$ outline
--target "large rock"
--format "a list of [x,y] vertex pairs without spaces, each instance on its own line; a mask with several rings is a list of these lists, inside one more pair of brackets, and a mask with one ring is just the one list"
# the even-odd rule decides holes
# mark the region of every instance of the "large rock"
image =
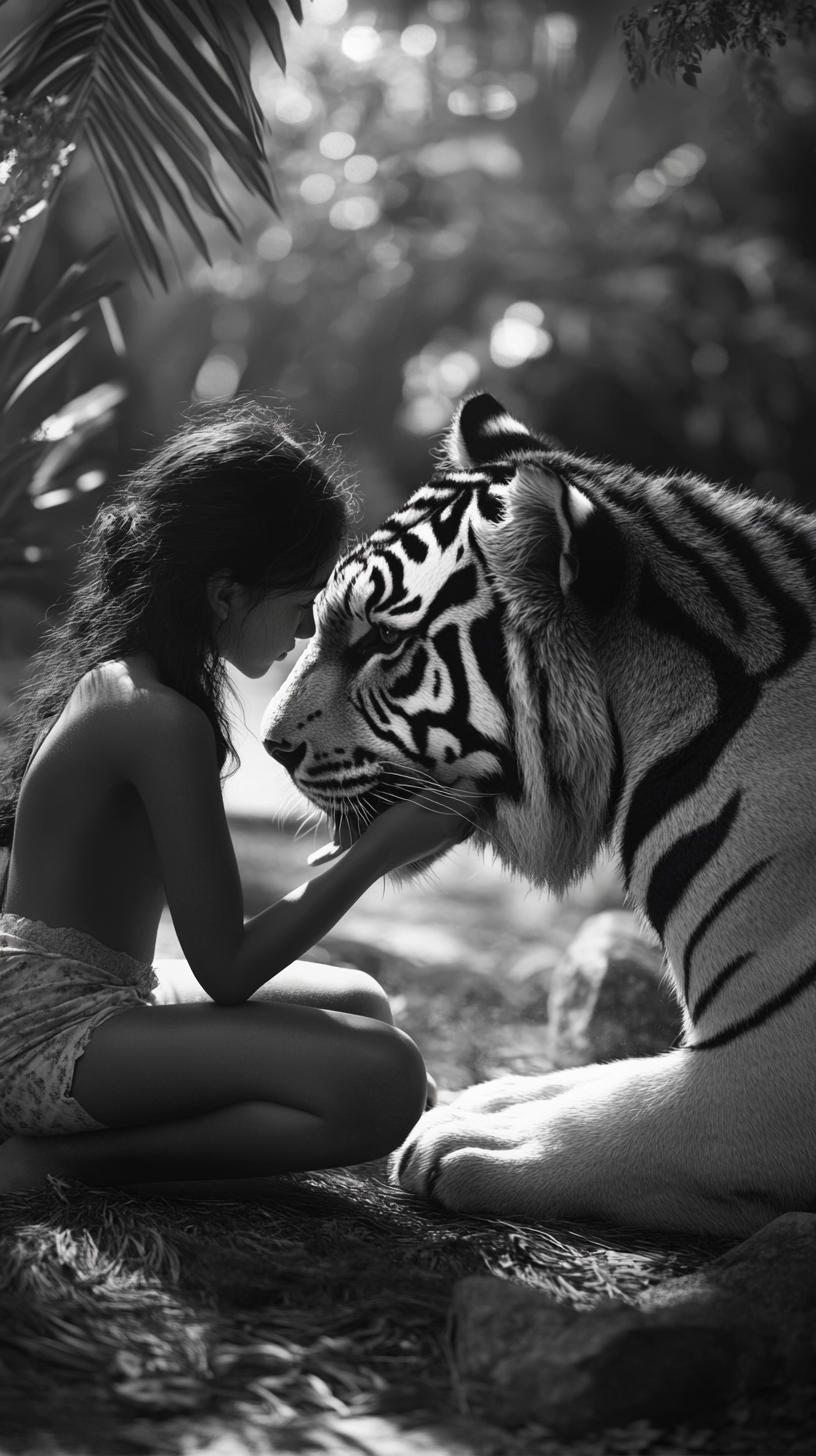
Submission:
[[773,1359],[774,1368],[793,1381],[816,1381],[816,1213],[792,1212],[776,1218],[745,1241],[694,1273],[655,1285],[643,1295],[638,1303],[643,1311],[680,1309],[692,1302],[703,1302],[724,1312],[730,1311],[734,1318],[747,1318],[755,1329],[762,1328]]
[[660,948],[646,941],[634,914],[617,909],[587,918],[555,969],[548,999],[549,1054],[557,1067],[580,1065],[627,1056],[652,1055],[673,1046],[682,1028],[682,1015],[665,976]]
[[579,1313],[530,1288],[486,1275],[461,1279],[454,1290],[453,1343],[457,1369],[466,1386],[491,1418],[511,1427],[535,1420],[566,1436],[643,1419],[664,1427],[710,1411],[778,1378],[804,1382],[815,1377],[813,1315],[816,1308],[816,1214],[789,1214],[778,1219],[743,1244],[691,1276],[664,1282],[645,1293],[638,1308],[607,1300],[588,1313]]

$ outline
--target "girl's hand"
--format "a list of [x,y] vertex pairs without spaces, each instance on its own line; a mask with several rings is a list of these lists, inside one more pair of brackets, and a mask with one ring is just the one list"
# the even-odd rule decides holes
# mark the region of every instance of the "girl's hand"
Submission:
[[[385,810],[366,828],[360,837],[369,849],[376,843],[382,858],[383,874],[413,862],[444,853],[463,840],[473,827],[469,814],[468,797],[441,785],[425,789],[416,797],[398,802]],[[323,864],[348,849],[352,842],[351,833],[344,831],[340,842],[326,846],[309,857],[309,864]]]
[[398,802],[387,809],[366,829],[363,837],[367,840],[378,838],[382,846],[384,873],[420,860],[445,853],[466,837],[473,827],[472,819],[464,817],[469,811],[469,800],[461,794],[440,786],[426,789],[414,798]]

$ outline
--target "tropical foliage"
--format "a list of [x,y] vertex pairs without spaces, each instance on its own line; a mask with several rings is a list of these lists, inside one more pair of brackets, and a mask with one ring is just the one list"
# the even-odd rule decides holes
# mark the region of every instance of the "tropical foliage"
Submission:
[[213,266],[187,252],[182,259],[187,287],[171,303],[131,308],[125,322],[135,350],[159,362],[144,384],[140,410],[158,436],[173,426],[186,399],[220,397],[244,389],[284,399],[357,451],[372,521],[426,472],[429,450],[465,389],[487,387],[529,419],[586,453],[609,454],[650,468],[687,467],[780,495],[808,497],[812,472],[815,314],[814,241],[794,191],[796,165],[807,168],[816,101],[808,60],[790,47],[780,67],[781,114],[772,139],[759,143],[731,56],[709,55],[697,91],[659,86],[632,93],[615,28],[615,0],[586,20],[503,1],[472,15],[461,0],[432,0],[406,24],[398,9],[345,9],[344,0],[317,0],[290,44],[286,77],[259,54],[253,62],[255,83],[281,161],[279,219],[244,203],[244,243],[239,246],[209,224]]
[[[126,391],[119,380],[96,385],[54,409],[54,383],[89,330],[83,321],[98,302],[102,307],[116,354],[124,348],[110,296],[120,283],[98,279],[95,265],[106,245],[98,245],[70,267],[42,301],[20,309],[59,187],[79,139],[90,152],[112,200],[122,232],[143,275],[167,281],[162,249],[172,215],[196,248],[208,256],[196,208],[217,219],[238,239],[240,227],[213,169],[216,156],[267,208],[275,205],[263,136],[264,120],[249,81],[251,33],[259,32],[280,67],[285,61],[279,23],[268,0],[223,6],[216,0],[170,0],[162,6],[140,0],[60,0],[25,27],[0,53],[0,222],[5,250],[0,278],[0,457],[3,461],[0,519],[6,561],[15,562],[21,553],[10,534],[22,507],[61,504],[104,482],[105,471],[78,469],[77,461],[87,441],[108,426]],[[42,548],[22,545],[23,559],[42,559]],[[299,0],[286,0],[299,19]]]
[[[309,0],[302,28],[288,21],[286,76],[259,31],[244,59],[264,121],[263,148],[275,176],[277,215],[262,192],[250,193],[195,121],[189,123],[208,155],[224,218],[184,193],[201,238],[195,238],[141,162],[177,257],[182,287],[150,293],[118,242],[107,256],[125,285],[104,307],[111,334],[95,306],[83,316],[86,338],[65,357],[67,399],[89,394],[101,380],[126,383],[131,393],[118,410],[118,431],[101,432],[48,482],[37,508],[18,522],[19,551],[54,551],[51,576],[38,567],[41,600],[53,600],[61,587],[56,568],[97,503],[76,481],[127,468],[137,451],[172,430],[190,403],[247,391],[282,402],[341,441],[361,469],[369,526],[423,477],[431,448],[465,389],[487,387],[529,420],[581,451],[625,459],[648,468],[691,468],[761,491],[811,502],[816,388],[816,210],[810,201],[816,124],[816,70],[788,26],[788,45],[774,51],[778,105],[766,138],[759,138],[734,49],[702,48],[697,89],[661,84],[632,89],[616,23],[621,0],[547,11],[527,0],[420,0],[416,8],[388,0]],[[75,140],[68,169],[52,180],[48,230],[20,312],[29,315],[75,259],[120,230],[118,213],[88,141],[55,110],[50,120],[55,159]],[[130,199],[165,263],[164,243],[136,189]],[[42,414],[56,414],[62,402],[42,377]],[[128,129],[150,135],[155,117],[134,109]],[[213,49],[202,39],[198,53],[213,65]],[[104,255],[87,276],[101,284]],[[178,182],[158,141],[154,151]],[[648,11],[653,40],[659,16]]]
[[[162,0],[62,0],[14,38],[0,56],[0,86],[13,104],[47,105],[54,96],[60,97],[68,143],[82,135],[110,192],[123,231],[140,266],[164,280],[165,271],[157,238],[166,238],[165,206],[178,220],[193,242],[206,255],[207,247],[191,203],[223,222],[238,237],[236,221],[213,170],[214,151],[249,191],[272,207],[273,194],[263,142],[263,117],[251,86],[248,65],[251,32],[258,29],[280,68],[286,64],[279,23],[270,0],[230,0]],[[293,15],[301,19],[300,0],[286,0]]]
[[816,35],[816,10],[810,0],[658,0],[642,14],[635,8],[620,20],[630,75],[637,86],[651,73],[674,80],[678,73],[686,84],[696,86],[706,54],[714,50],[737,52],[743,62],[747,91],[764,115],[779,99],[773,55],[790,40],[806,43]]

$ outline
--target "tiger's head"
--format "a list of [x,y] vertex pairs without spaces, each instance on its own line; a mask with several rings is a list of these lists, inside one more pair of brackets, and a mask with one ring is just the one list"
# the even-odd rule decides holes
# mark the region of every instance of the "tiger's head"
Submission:
[[363,825],[393,800],[418,792],[430,779],[453,789],[467,806],[476,843],[495,850],[505,865],[539,884],[562,888],[587,868],[608,828],[608,804],[617,752],[592,649],[590,618],[599,605],[574,598],[577,537],[597,560],[589,595],[609,592],[610,570],[594,532],[591,500],[557,472],[559,448],[532,435],[487,394],[465,401],[447,439],[446,465],[365,541],[341,558],[322,596],[314,636],[264,716],[262,734],[266,750],[287,768],[296,787],[332,821]]

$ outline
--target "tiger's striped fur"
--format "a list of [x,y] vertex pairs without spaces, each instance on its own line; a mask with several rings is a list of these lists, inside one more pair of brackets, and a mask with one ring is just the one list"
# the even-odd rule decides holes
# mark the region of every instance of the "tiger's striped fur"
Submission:
[[449,440],[449,465],[339,565],[327,591],[317,634],[266,717],[268,747],[288,760],[297,786],[326,812],[370,815],[388,796],[408,792],[428,774],[478,797],[475,838],[536,884],[562,889],[589,868],[602,845],[612,843],[621,861],[629,896],[660,937],[685,1020],[684,1046],[671,1053],[535,1078],[500,1078],[425,1116],[396,1160],[401,1182],[454,1208],[531,1216],[603,1218],[643,1226],[745,1234],[784,1210],[816,1207],[816,831],[815,521],[802,513],[688,476],[650,477],[623,467],[584,460],[530,434],[487,395],[466,402]]

